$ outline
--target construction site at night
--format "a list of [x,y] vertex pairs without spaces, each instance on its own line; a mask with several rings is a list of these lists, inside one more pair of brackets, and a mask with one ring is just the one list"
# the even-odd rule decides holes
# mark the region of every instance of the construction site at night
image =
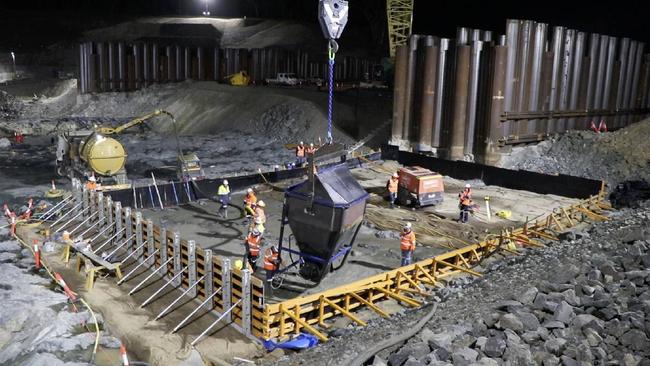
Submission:
[[[597,27],[533,7],[526,12],[503,9],[486,22],[455,16],[435,25],[423,21],[427,8],[415,0],[229,1],[98,2],[97,8],[77,0],[46,13],[29,14],[21,4],[8,5],[0,46],[0,196],[5,218],[0,230],[0,365],[53,366],[349,365],[398,366],[455,365],[650,365],[650,55],[644,47],[650,35],[639,27],[607,25],[641,17],[622,10]],[[33,31],[20,19],[38,19]]]

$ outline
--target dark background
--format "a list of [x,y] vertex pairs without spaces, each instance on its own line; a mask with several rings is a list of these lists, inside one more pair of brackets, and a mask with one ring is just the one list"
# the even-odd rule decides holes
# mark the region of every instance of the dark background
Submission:
[[[529,19],[574,28],[582,31],[629,37],[648,43],[650,39],[650,1],[610,1],[603,4],[597,2],[544,0],[530,1],[479,1],[415,0],[413,33],[430,34],[454,38],[456,27],[462,26],[491,30],[498,34],[504,34],[506,18]],[[84,30],[108,25],[121,21],[141,16],[174,15],[201,16],[206,0],[0,0],[0,46],[25,47],[43,46],[54,41],[65,39],[74,40]],[[223,17],[255,17],[300,20],[316,23],[317,0],[207,0],[211,15]],[[387,50],[385,0],[349,0],[350,14],[347,32],[354,32],[358,35],[367,38],[371,47],[383,53]]]

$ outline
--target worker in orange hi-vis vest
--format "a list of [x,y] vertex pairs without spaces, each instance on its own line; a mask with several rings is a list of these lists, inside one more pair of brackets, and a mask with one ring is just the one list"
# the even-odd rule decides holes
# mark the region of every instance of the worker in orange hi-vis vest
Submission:
[[262,239],[261,233],[257,229],[253,229],[248,235],[245,243],[246,249],[246,259],[254,272],[257,268],[257,261],[259,257]]
[[386,188],[389,194],[390,207],[393,208],[395,207],[395,202],[397,198],[398,191],[399,177],[398,173],[396,171],[387,182],[386,187]]
[[412,263],[412,259],[416,244],[416,238],[413,232],[411,227],[411,223],[407,223],[403,228],[403,232],[400,236],[400,246],[402,257],[401,266],[405,266]]

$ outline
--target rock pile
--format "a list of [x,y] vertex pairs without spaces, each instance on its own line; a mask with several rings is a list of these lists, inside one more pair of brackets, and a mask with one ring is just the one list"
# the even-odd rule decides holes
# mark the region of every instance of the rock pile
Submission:
[[566,241],[544,251],[562,255],[570,245],[576,250],[574,254],[589,258],[580,265],[571,263],[563,267],[561,259],[545,279],[520,292],[511,299],[499,302],[472,321],[463,322],[441,330],[432,324],[384,360],[377,357],[373,364],[396,366],[443,365],[593,365],[650,365],[650,250],[650,211],[646,202],[640,212],[628,211],[610,223],[592,228],[588,233],[574,234]]
[[608,183],[612,189],[619,183],[628,180],[650,180],[650,168],[647,163],[650,146],[650,139],[646,139],[650,131],[650,119],[646,119],[614,132],[598,134],[590,131],[572,131],[532,146],[518,147],[513,148],[511,153],[500,160],[499,166],[511,169],[520,169],[552,174],[558,173],[604,180]]

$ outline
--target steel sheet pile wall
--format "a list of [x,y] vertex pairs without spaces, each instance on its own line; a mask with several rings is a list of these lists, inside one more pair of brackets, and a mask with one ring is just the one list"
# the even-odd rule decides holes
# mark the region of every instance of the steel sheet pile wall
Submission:
[[455,41],[431,36],[412,35],[408,46],[399,47],[396,54],[393,125],[390,144],[451,159],[478,160],[493,164],[504,145],[542,140],[549,135],[573,129],[589,129],[592,122],[598,127],[602,121],[608,129],[620,128],[644,118],[650,111],[650,55],[644,54],[645,44],[626,38],[619,39],[607,35],[591,34],[559,26],[554,27],[528,20],[507,20],[506,35],[494,38],[491,32],[459,27]]
[[[127,45],[123,42],[85,42],[80,44],[78,89],[82,93],[120,91],[127,91],[139,89],[155,83],[191,80],[206,80],[221,81],[227,76],[243,70],[249,74],[253,83],[262,84],[265,79],[274,77],[280,72],[291,72],[303,79],[324,79],[327,75],[327,62],[325,54],[313,54],[300,50],[288,50],[276,48],[250,49],[240,49],[199,46],[160,44],[152,42],[140,42]],[[336,80],[362,80],[366,74],[370,76],[375,60],[364,58],[339,55],[337,59]]]

